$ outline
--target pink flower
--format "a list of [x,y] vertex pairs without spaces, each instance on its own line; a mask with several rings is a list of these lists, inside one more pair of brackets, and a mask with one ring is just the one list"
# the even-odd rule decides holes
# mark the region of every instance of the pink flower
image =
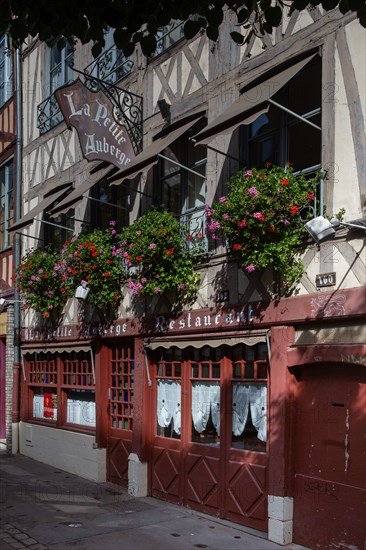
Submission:
[[226,201],[226,196],[223,196],[218,199],[220,203],[221,202],[222,203]]
[[152,249],[156,248],[156,244],[155,243],[151,243],[149,246],[150,249]]
[[187,286],[183,283],[179,283],[178,285],[178,289],[180,290],[184,290],[186,287]]
[[288,226],[292,223],[287,219],[284,220],[284,225],[287,226]]
[[136,235],[138,236],[141,235],[141,231],[137,230],[139,231],[136,231]]
[[265,219],[263,214],[260,212],[255,212],[253,215],[254,218],[262,221]]
[[225,221],[229,220],[229,215],[226,213],[223,214],[223,218]]
[[257,197],[259,195],[259,191],[255,188],[257,187],[252,187],[248,189],[248,194],[254,197]]
[[251,272],[255,271],[255,266],[252,264],[250,264],[245,267],[246,271],[250,273]]
[[158,287],[157,286],[154,290],[155,293],[157,294],[161,293],[161,289]]
[[244,172],[244,177],[247,177],[252,175],[253,173],[253,171],[252,170],[248,170]]
[[109,223],[110,226],[115,226],[116,225],[116,221],[115,220],[111,220]]

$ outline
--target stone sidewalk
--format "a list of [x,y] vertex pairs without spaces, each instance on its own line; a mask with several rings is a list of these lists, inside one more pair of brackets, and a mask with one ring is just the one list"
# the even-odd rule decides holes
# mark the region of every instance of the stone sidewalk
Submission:
[[96,484],[20,455],[12,456],[0,453],[0,503],[1,509],[0,532],[0,550],[20,549],[43,550],[63,550],[67,549],[100,550],[194,550],[198,549],[219,550],[273,550],[283,548],[287,550],[307,550],[295,544],[284,547],[268,541],[266,534],[242,526],[148,497],[144,498],[130,497],[124,488],[108,483]]

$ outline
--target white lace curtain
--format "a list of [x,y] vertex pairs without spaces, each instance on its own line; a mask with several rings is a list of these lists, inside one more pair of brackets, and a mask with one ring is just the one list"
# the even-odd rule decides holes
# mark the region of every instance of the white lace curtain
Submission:
[[80,400],[67,398],[67,422],[87,426],[96,426],[96,409],[94,401]]
[[157,386],[157,422],[160,427],[165,428],[169,426],[173,419],[173,426],[174,432],[180,435],[181,431],[181,386],[178,382],[166,380],[159,380]]
[[195,429],[199,434],[205,431],[210,414],[211,413],[212,422],[218,435],[220,434],[220,386],[219,382],[194,382],[192,385],[192,418]]
[[267,435],[267,389],[265,385],[262,386],[237,383],[233,385],[232,429],[234,436],[240,436],[244,431],[248,416],[249,406],[253,425],[258,432],[256,437],[265,443]]

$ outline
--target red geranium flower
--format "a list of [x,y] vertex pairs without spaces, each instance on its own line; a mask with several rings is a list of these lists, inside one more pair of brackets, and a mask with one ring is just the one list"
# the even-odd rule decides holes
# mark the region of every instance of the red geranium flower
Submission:
[[269,229],[269,232],[273,233],[274,231],[275,233],[275,226],[271,226]]
[[238,223],[239,227],[241,227],[242,228],[247,226],[247,224],[246,220],[243,220]]
[[136,260],[138,261],[142,261],[143,257],[142,259],[142,256],[136,256]]
[[174,249],[171,248],[166,250],[166,254],[171,255],[175,254],[174,253]]
[[299,207],[295,205],[293,205],[290,207],[291,213],[292,216],[297,215],[295,214],[299,211]]
[[233,246],[233,250],[237,251],[238,250],[242,247],[241,246],[240,244],[234,244]]
[[280,179],[280,184],[287,186],[289,184],[289,180],[287,179]]
[[110,277],[110,273],[108,272],[106,272],[102,275],[105,277]]
[[314,193],[309,193],[307,196],[308,199],[314,199],[315,195]]

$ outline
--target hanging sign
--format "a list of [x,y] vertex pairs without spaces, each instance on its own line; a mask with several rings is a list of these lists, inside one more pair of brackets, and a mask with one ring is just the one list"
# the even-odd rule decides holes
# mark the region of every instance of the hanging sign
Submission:
[[135,156],[132,144],[126,126],[118,123],[114,115],[114,108],[109,98],[102,91],[94,92],[90,90],[79,79],[72,84],[58,89],[55,94],[66,123],[70,129],[72,125],[77,131],[83,155],[88,161],[99,160],[106,161],[121,169],[131,161]]

